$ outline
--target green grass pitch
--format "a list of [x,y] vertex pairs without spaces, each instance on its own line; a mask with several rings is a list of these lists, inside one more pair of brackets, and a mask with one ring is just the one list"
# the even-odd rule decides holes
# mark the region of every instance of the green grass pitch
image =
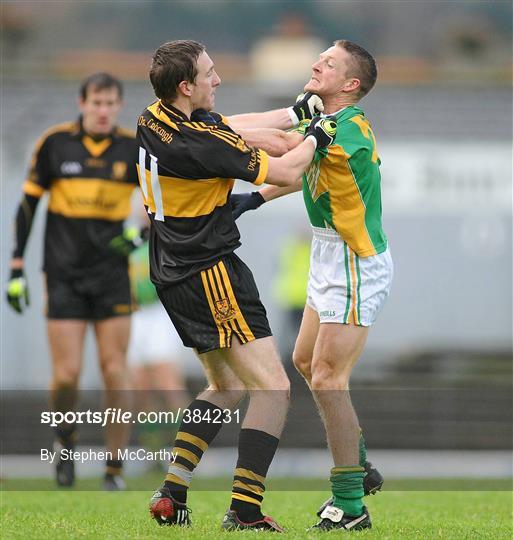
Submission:
[[[129,491],[122,493],[106,493],[98,491],[62,490],[50,491],[14,491],[15,482],[9,480],[1,494],[1,538],[53,539],[57,538],[134,539],[169,538],[206,540],[220,538],[248,536],[253,537],[257,533],[249,532],[227,533],[220,531],[220,522],[229,501],[229,491],[191,491],[188,502],[192,509],[193,529],[159,527],[149,519],[148,504],[151,491]],[[512,505],[511,482],[504,482],[495,488],[505,491],[405,491],[387,490],[366,499],[374,523],[373,530],[349,534],[359,538],[388,539],[510,539],[512,535]],[[271,489],[266,494],[264,509],[286,528],[287,536],[294,539],[320,538],[343,533],[308,533],[305,529],[315,522],[315,510],[327,495],[326,491],[287,491]],[[91,489],[93,484],[82,482],[82,489]],[[445,483],[438,483],[441,489],[451,488]],[[428,488],[435,489],[437,481],[433,481]]]

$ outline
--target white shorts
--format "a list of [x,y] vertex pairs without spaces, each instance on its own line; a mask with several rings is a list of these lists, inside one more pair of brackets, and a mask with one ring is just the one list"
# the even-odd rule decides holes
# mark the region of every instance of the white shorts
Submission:
[[128,353],[128,360],[130,365],[162,363],[163,361],[178,362],[184,354],[184,347],[168,315],[160,301],[142,307],[131,316],[131,335]]
[[340,323],[347,324],[351,322],[361,326],[371,326],[375,321],[389,294],[393,275],[393,264],[389,249],[377,255],[366,257],[357,256],[334,230],[312,227],[313,235],[310,259],[310,268],[307,292],[307,304],[318,313],[321,323]]

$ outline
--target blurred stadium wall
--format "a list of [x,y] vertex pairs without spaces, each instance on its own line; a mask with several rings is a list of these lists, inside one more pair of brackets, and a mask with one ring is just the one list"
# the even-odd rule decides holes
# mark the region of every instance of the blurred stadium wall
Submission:
[[[78,80],[92,71],[107,70],[126,80],[126,104],[120,124],[134,128],[138,113],[154,98],[146,76],[151,53],[161,42],[182,37],[205,42],[223,80],[215,108],[226,115],[288,105],[294,100],[321,45],[342,37],[361,43],[377,56],[380,73],[378,85],[362,104],[373,125],[382,162],[384,221],[396,265],[392,295],[374,329],[355,376],[355,384],[394,386],[400,388],[464,384],[469,388],[496,388],[510,399],[512,339],[512,182],[511,2],[306,2],[302,3],[225,1],[189,2],[2,2],[2,108],[1,261],[2,283],[6,283],[13,217],[33,146],[45,127],[74,117]],[[27,270],[32,296],[32,308],[20,318],[1,303],[2,388],[46,388],[50,376],[43,316],[43,290],[40,270],[42,222],[40,214],[28,247]],[[300,195],[274,202],[239,220],[243,246],[238,253],[253,270],[279,342],[289,340],[272,289],[279,251],[288,237],[304,227],[305,217]],[[83,378],[84,387],[97,387],[99,379],[93,349],[89,345]],[[265,77],[266,57],[271,71],[273,46],[288,74]],[[304,72],[285,54],[284,48],[307,64]],[[191,356],[190,375],[198,374],[198,363]],[[502,406],[489,400],[490,417]]]

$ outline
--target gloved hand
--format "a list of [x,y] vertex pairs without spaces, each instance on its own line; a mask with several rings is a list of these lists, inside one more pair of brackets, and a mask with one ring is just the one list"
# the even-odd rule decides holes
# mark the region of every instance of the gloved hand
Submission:
[[266,201],[259,192],[256,191],[251,193],[231,194],[229,200],[231,207],[232,211],[232,215],[235,221],[243,213],[247,211],[256,209],[262,205]]
[[16,312],[21,313],[25,307],[29,307],[29,295],[28,286],[22,269],[12,269],[9,281],[8,281],[6,294],[8,303]]
[[135,226],[131,226],[124,229],[123,233],[113,238],[109,243],[109,247],[118,254],[123,256],[127,256],[141,245],[142,245],[146,238],[147,229],[142,229],[142,230]]
[[333,117],[325,117],[323,118],[317,117],[313,119],[305,133],[305,140],[311,137],[315,140],[316,148],[326,148],[334,142],[337,130],[337,124]]
[[320,97],[310,92],[298,95],[295,105],[287,109],[292,120],[294,126],[296,126],[303,120],[308,120],[321,113],[324,109],[323,103]]

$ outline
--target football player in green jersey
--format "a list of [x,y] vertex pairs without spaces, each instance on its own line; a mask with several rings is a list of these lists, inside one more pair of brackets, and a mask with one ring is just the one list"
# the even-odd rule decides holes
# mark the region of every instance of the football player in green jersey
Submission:
[[272,199],[302,189],[313,233],[307,301],[293,356],[294,364],[309,385],[324,423],[334,463],[330,478],[333,497],[323,505],[318,513],[320,520],[313,528],[323,530],[339,529],[356,530],[371,527],[370,516],[362,501],[364,491],[371,492],[381,487],[382,477],[366,460],[365,446],[357,417],[349,397],[349,381],[352,369],[364,348],[369,330],[389,294],[393,270],[387,239],[381,225],[381,196],[379,164],[375,138],[364,112],[356,105],[374,86],[377,76],[376,64],[372,56],[363,48],[347,40],[339,40],[322,53],[312,67],[312,76],[303,90],[318,95],[322,100],[325,113],[336,119],[337,133],[334,143],[327,148],[316,152],[310,167],[294,187],[282,188],[268,186],[253,194],[233,195],[231,201],[235,217]]

